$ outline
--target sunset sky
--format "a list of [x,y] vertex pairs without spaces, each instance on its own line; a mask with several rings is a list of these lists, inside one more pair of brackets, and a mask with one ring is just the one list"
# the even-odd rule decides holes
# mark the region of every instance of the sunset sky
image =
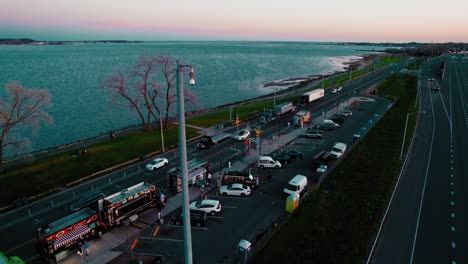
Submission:
[[319,41],[422,42],[468,42],[468,1],[464,0],[395,0],[391,1],[373,0],[320,0],[316,1],[304,0],[277,1],[273,0],[146,0],[0,0],[0,38],[30,38],[38,40],[86,40],[109,39],[142,40],[242,40]]

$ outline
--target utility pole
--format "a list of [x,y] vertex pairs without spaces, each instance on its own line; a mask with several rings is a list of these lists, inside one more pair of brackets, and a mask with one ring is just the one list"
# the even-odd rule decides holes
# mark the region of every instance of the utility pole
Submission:
[[179,135],[179,150],[181,174],[182,196],[183,229],[184,231],[184,242],[185,264],[192,264],[193,262],[192,250],[191,227],[190,219],[189,200],[188,178],[187,159],[185,124],[184,96],[183,87],[183,73],[182,68],[186,67],[191,69],[190,76],[190,84],[193,85],[195,84],[193,68],[191,65],[182,65],[180,61],[177,61],[176,75],[177,85],[177,95],[179,126],[178,125]]

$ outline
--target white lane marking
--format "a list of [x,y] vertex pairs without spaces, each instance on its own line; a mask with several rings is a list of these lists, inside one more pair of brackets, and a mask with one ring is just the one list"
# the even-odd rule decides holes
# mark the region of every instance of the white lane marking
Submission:
[[454,191],[450,191],[450,194],[453,195],[454,195]]
[[451,201],[450,203],[453,207],[455,203],[454,202],[454,201]]
[[206,217],[210,218],[219,219],[223,219],[226,217],[220,216],[213,216],[209,215]]
[[454,232],[456,231],[455,226],[451,226],[451,231]]
[[[192,230],[193,229],[208,230],[208,228],[202,227],[197,227],[193,225],[191,225]],[[183,228],[183,225],[176,225],[168,224],[165,226],[174,227],[178,227]]]
[[432,154],[432,150],[433,144],[436,125],[435,117],[434,112],[434,107],[431,94],[429,90],[429,92],[431,105],[431,110],[433,121],[433,127],[431,137],[431,142],[429,152],[429,156],[427,162],[426,170],[423,187],[421,195],[421,199],[419,207],[416,225],[411,252],[410,264],[413,264],[414,259],[414,255],[417,237],[418,235],[420,218],[422,209],[427,181],[428,174],[430,166],[429,167]]
[[456,248],[456,246],[455,242],[451,242],[451,244],[452,248]]
[[154,240],[172,241],[175,242],[184,242],[184,240],[175,239],[165,238],[149,237],[136,237],[139,239]]
[[455,218],[455,214],[453,213],[451,213],[451,218]]
[[[449,114],[445,105],[442,94],[440,92],[439,95],[440,95],[442,104],[447,117],[447,119],[449,123],[450,130],[451,136],[452,134],[452,127],[451,116],[449,116]],[[431,105],[433,109],[433,107],[432,97],[431,93],[429,93],[431,101]],[[449,91],[450,93],[450,88],[451,84],[449,87]],[[433,111],[434,113],[434,110]]]

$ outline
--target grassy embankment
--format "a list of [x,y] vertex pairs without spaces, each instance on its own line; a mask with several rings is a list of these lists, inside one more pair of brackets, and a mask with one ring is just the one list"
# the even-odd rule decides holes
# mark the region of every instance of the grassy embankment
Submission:
[[407,69],[410,70],[420,70],[424,64],[425,59],[419,58],[415,60],[415,61],[408,65]]
[[[320,189],[316,191],[307,199],[256,257],[252,263],[302,263],[306,260],[316,263],[364,263],[379,223],[384,211],[395,181],[399,173],[401,164],[399,157],[405,122],[406,114],[415,110],[414,102],[416,94],[417,81],[415,77],[401,76],[393,76],[378,87],[378,94],[397,100],[394,105],[356,146],[350,154],[328,175]],[[408,136],[413,133],[409,129]]]
[[[72,159],[72,151],[18,166],[9,168],[0,177],[0,207],[11,203],[15,200],[22,197],[29,197],[58,188],[99,171],[136,158],[142,155],[147,155],[161,149],[160,131],[157,129],[151,132],[139,132],[132,135],[119,137],[115,139],[87,147],[87,155]],[[229,121],[229,110],[221,109],[209,113],[187,119],[187,124],[207,127]],[[254,102],[241,104],[236,107],[236,113],[242,121],[260,113],[265,109],[272,108],[274,104],[270,98]],[[171,126],[164,133],[165,147],[178,144],[177,134],[177,127]],[[294,93],[281,99],[277,98],[277,103],[296,99],[302,93]],[[198,135],[194,129],[187,128],[187,139],[193,138]],[[344,74],[334,82],[337,85],[348,80],[349,75]],[[393,57],[391,61],[382,61],[379,66],[385,66],[395,59]],[[359,76],[365,72],[357,71],[352,76]]]

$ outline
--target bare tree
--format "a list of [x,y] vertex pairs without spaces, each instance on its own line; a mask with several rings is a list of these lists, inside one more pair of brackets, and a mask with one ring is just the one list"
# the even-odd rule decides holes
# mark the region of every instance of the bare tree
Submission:
[[[176,76],[175,72],[176,70],[176,63],[171,57],[167,56],[157,56],[156,59],[160,73],[163,78],[164,86],[164,97],[165,99],[164,104],[165,108],[164,119],[164,128],[167,128],[170,113],[175,109],[174,103],[177,103],[175,82]],[[199,107],[198,99],[191,91],[186,88],[184,90],[184,97],[185,103],[193,107]],[[184,74],[188,74],[188,69],[183,68]]]
[[15,82],[12,82],[6,85],[6,89],[10,100],[0,98],[0,168],[0,174],[3,173],[3,152],[4,148],[9,146],[17,148],[21,146],[23,141],[19,139],[14,139],[8,136],[8,132],[22,125],[32,127],[36,132],[39,127],[40,120],[48,123],[52,122],[52,118],[45,110],[45,108],[51,106],[50,95],[48,89],[33,89],[27,90],[19,84]]
[[[174,107],[176,100],[175,77],[175,71],[176,63],[168,56],[159,55],[151,57],[141,57],[131,72],[126,76],[120,71],[106,79],[101,86],[112,91],[114,101],[120,98],[124,99],[130,104],[130,108],[135,110],[139,116],[142,124],[145,130],[151,130],[152,119],[161,121],[164,117],[164,128],[166,128],[168,123],[169,117]],[[185,89],[185,103],[198,108],[198,102],[196,96],[187,89]],[[165,88],[161,88],[160,80]]]
[[152,102],[158,94],[153,91],[159,90],[157,82],[151,79],[154,76],[156,60],[150,57],[141,57],[133,69],[127,76],[122,71],[118,71],[116,74],[112,75],[105,80],[101,86],[102,87],[111,91],[113,101],[123,98],[128,102],[131,109],[135,110],[140,118],[143,128],[147,131],[151,129],[152,118],[156,115],[153,113]]

